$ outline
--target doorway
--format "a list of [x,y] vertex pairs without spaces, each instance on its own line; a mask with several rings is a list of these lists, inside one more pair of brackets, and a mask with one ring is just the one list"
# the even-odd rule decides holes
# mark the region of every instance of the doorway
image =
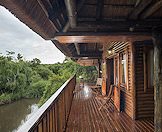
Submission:
[[106,91],[108,94],[110,86],[112,84],[114,84],[114,60],[112,57],[111,59],[107,59],[106,61],[107,69],[107,86],[106,90],[107,89]]

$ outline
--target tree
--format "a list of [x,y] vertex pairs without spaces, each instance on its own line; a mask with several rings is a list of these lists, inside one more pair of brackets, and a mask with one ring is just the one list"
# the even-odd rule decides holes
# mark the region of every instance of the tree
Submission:
[[35,66],[40,65],[41,61],[37,58],[35,58],[31,61],[31,65],[35,67]]
[[7,56],[7,58],[10,62],[13,58],[13,55],[16,53],[12,51],[7,51],[6,49],[7,55],[6,53]]
[[19,52],[17,55],[17,59],[20,61],[21,61],[23,57]]
[[38,58],[34,58],[31,62],[25,61],[21,61],[23,57],[20,53],[16,55],[19,61],[13,61],[12,59],[14,52],[10,51],[7,51],[7,58],[6,56],[0,55],[0,104],[4,103],[8,103],[14,100],[16,100],[22,98],[32,98],[41,97],[40,103],[42,104],[44,102],[68,79],[73,75],[77,73],[77,77],[81,75],[84,77],[84,80],[89,81],[94,81],[97,75],[97,72],[95,67],[83,67],[79,65],[73,61],[69,58],[66,58],[66,62],[65,60],[64,63],[49,64],[41,64],[41,62]]

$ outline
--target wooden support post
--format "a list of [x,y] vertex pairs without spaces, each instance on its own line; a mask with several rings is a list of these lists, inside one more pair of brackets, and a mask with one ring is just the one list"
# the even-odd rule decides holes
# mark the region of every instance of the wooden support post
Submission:
[[99,58],[98,60],[98,77],[101,78],[101,71],[100,73],[101,69],[101,62]]
[[155,105],[154,116],[155,132],[162,132],[162,29],[158,28],[154,31],[153,35],[154,47],[154,101]]
[[107,77],[106,73],[107,75],[106,66],[107,66],[106,63],[106,59],[103,60],[102,71],[102,95],[106,95],[106,90],[107,84],[106,86],[107,82]]

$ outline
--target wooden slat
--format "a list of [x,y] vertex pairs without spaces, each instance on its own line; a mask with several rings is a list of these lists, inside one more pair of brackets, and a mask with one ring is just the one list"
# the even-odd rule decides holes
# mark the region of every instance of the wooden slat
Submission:
[[[147,81],[148,81],[146,77],[147,77],[146,72],[146,70],[145,57],[143,57],[144,51],[144,45],[141,41],[141,44],[135,44],[135,72],[136,78],[135,76],[136,83],[135,81],[136,89],[136,117],[137,119],[142,118],[146,118],[146,117],[150,118],[151,116],[153,119],[154,115],[154,89],[152,88],[148,88],[146,80]],[[153,109],[150,109],[151,108]]]
[[[101,109],[100,111],[98,110],[100,106],[99,102],[95,99],[95,95],[92,94],[92,91],[87,84],[79,92],[75,93],[69,118],[67,125],[66,131],[69,132],[76,131],[80,132],[85,131],[89,132],[90,131],[98,132],[99,131],[106,131],[110,132],[115,131],[126,132],[126,131],[130,132],[135,131],[135,132],[140,131],[146,131],[153,132],[154,130],[153,120],[151,119],[144,120],[134,121],[125,113],[124,112],[120,113],[115,109],[113,104],[110,103],[110,105],[106,105],[106,109]],[[78,85],[75,90],[80,89]]]

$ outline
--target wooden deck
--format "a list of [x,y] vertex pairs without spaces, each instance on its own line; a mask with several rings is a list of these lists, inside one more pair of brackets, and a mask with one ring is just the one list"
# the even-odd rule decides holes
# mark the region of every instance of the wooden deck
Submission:
[[124,113],[120,113],[114,108],[113,104],[107,105],[107,109],[102,108],[100,111],[98,109],[100,106],[96,99],[93,97],[96,97],[92,94],[92,90],[87,86],[89,85],[85,85],[81,90],[77,90],[80,88],[76,86],[76,91],[77,91],[79,91],[75,93],[74,98],[72,104],[71,110],[68,121],[66,131],[69,132],[99,132],[97,131],[104,132],[102,131],[114,132],[118,131],[123,132],[152,132],[154,131],[153,120],[143,120],[133,121],[129,116]]

